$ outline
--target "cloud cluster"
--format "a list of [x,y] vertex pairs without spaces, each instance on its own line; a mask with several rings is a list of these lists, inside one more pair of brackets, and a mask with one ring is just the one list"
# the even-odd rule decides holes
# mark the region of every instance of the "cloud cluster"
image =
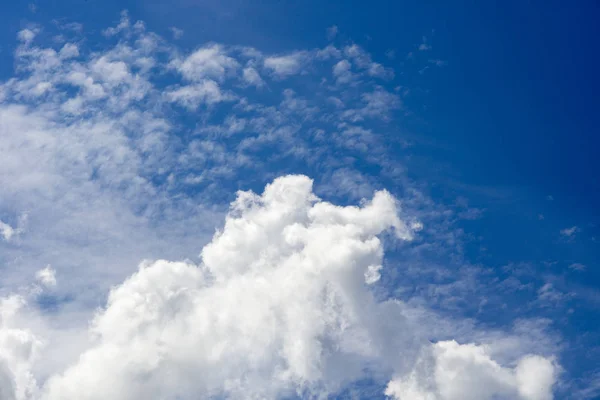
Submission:
[[[142,263],[138,271],[111,291],[106,307],[97,314],[91,325],[92,344],[69,368],[48,378],[38,391],[28,365],[41,341],[28,332],[3,327],[1,336],[22,343],[20,347],[2,345],[0,349],[12,348],[17,355],[1,353],[12,375],[3,374],[11,384],[3,399],[60,399],[205,398],[223,396],[230,398],[278,398],[294,394],[315,398],[340,391],[345,385],[366,376],[384,380],[393,374],[385,393],[398,399],[510,398],[517,393],[524,400],[549,400],[556,373],[552,360],[537,356],[525,356],[514,368],[499,366],[482,346],[442,342],[432,344],[417,334],[399,301],[377,302],[369,289],[383,261],[383,246],[378,236],[389,230],[399,240],[411,240],[413,232],[401,219],[397,201],[387,191],[376,192],[371,200],[358,206],[338,206],[321,200],[312,192],[312,181],[304,176],[285,176],[268,185],[261,195],[240,191],[228,214],[225,226],[202,251],[202,263],[158,261]],[[8,322],[16,306],[3,303],[2,323]],[[38,275],[47,280],[51,274],[49,268]]]

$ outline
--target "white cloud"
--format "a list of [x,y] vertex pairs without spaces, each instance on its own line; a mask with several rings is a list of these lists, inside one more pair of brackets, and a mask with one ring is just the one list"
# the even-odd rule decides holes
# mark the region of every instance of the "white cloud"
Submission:
[[418,49],[421,51],[426,51],[431,50],[432,46],[427,43],[427,37],[425,36],[423,36],[422,41],[422,43],[420,44]]
[[[357,206],[338,206],[321,200],[312,193],[312,181],[305,176],[284,176],[267,186],[262,195],[239,191],[223,227],[202,251],[202,263],[157,261],[142,263],[137,273],[112,289],[106,307],[97,314],[90,327],[93,342],[66,370],[52,372],[46,382],[37,383],[31,372],[42,342],[33,332],[11,325],[0,332],[11,337],[17,334],[27,351],[14,354],[14,345],[7,354],[8,398],[50,400],[165,397],[190,398],[225,395],[229,398],[277,398],[296,393],[318,396],[336,393],[345,385],[364,376],[394,373],[385,393],[398,399],[429,399],[433,400],[519,398],[525,400],[550,400],[558,369],[551,359],[530,355],[520,358],[513,369],[493,361],[491,347],[445,341],[430,345],[416,332],[403,304],[398,301],[377,302],[366,286],[379,281],[383,255],[382,241],[377,236],[391,229],[399,239],[410,240],[413,233],[399,217],[398,202],[386,191],[375,192],[372,200]],[[25,300],[18,298],[18,302],[4,312],[14,316]],[[2,315],[2,322],[11,320]]]
[[172,34],[174,39],[179,39],[184,36],[184,31],[181,29],[175,27],[171,27],[170,30]]
[[36,34],[35,30],[28,29],[24,29],[20,31],[19,30],[18,36],[19,40],[27,44],[29,43],[35,38]]
[[11,239],[16,232],[14,228],[8,224],[0,220],[0,234],[3,238],[3,239],[7,241],[11,240]]
[[580,229],[576,226],[572,226],[574,227],[566,228],[560,231],[561,235],[565,236],[566,237],[571,237],[575,235],[579,230]]
[[221,45],[213,44],[199,49],[194,52],[184,59],[174,61],[172,64],[185,78],[191,81],[201,81],[207,78],[213,79],[217,81],[222,81],[229,74],[234,73],[239,67],[239,63],[233,58],[228,55]]
[[252,85],[258,87],[262,87],[264,84],[264,82],[255,68],[251,67],[246,67],[243,71],[243,79],[247,84]]
[[366,118],[377,118],[385,120],[389,119],[391,111],[402,107],[402,102],[399,96],[388,91],[380,87],[376,87],[373,91],[364,93],[361,95],[363,104],[362,107],[355,109],[348,109],[343,112],[343,117],[353,122],[357,122],[362,121]]
[[568,295],[556,289],[552,283],[548,282],[541,286],[538,290],[537,295],[538,293],[538,298],[541,302],[546,303],[557,303],[563,301]]
[[106,36],[111,37],[109,36],[114,36],[130,28],[130,21],[129,16],[127,11],[122,11],[121,13],[121,17],[119,23],[116,27],[110,27],[104,30],[103,33]]
[[46,287],[52,287],[56,286],[57,282],[56,277],[56,271],[49,265],[44,268],[40,270],[36,273],[36,278],[40,283]]
[[264,66],[272,72],[276,76],[280,78],[284,78],[288,76],[297,74],[301,72],[305,60],[308,55],[304,52],[297,52],[286,55],[268,57],[264,59]]
[[442,67],[447,66],[448,62],[444,60],[438,59],[431,59],[430,58],[429,63],[433,64],[438,67]]
[[353,78],[353,75],[351,71],[351,64],[346,60],[342,60],[335,64],[332,71],[337,83],[342,84],[351,82]]
[[191,110],[198,108],[202,104],[210,105],[225,101],[230,101],[236,99],[233,95],[223,92],[217,83],[211,80],[205,80],[195,84],[181,87],[167,92],[167,96],[170,101],[176,102]]
[[372,61],[371,55],[358,45],[354,44],[344,48],[344,54],[351,59],[357,67],[366,71],[369,76],[386,79],[392,79],[395,73],[390,69],[384,67],[380,64]]
[[79,50],[77,45],[72,43],[66,43],[61,49],[59,52],[59,57],[63,59],[67,59],[77,57],[79,56]]
[[424,350],[414,369],[406,375],[392,380],[387,386],[386,395],[401,400],[512,400],[516,399],[527,400],[552,400],[552,389],[557,377],[557,369],[552,360],[538,356],[528,355],[518,361],[516,367],[502,366],[492,359],[488,347],[471,344],[461,345],[454,341],[441,341]]
[[[260,196],[250,192],[239,192],[224,227],[203,250],[201,265],[161,261],[143,264],[138,272],[111,292],[106,309],[97,315],[91,329],[98,341],[62,374],[50,378],[44,392],[47,399],[120,399],[173,396],[183,398],[224,394],[231,398],[275,398],[300,389],[322,393],[339,390],[342,384],[360,377],[365,361],[386,359],[380,340],[385,338],[383,328],[389,321],[379,318],[388,306],[378,306],[366,288],[365,274],[378,269],[383,255],[380,241],[375,235],[392,228],[398,237],[410,239],[410,233],[398,217],[394,199],[386,192],[377,192],[372,201],[361,207],[340,207],[319,200],[311,192],[312,181],[302,176],[288,176],[274,180]],[[399,313],[392,324],[402,323]]]
[[580,271],[578,272],[584,271],[588,268],[583,264],[579,263],[573,263],[569,265],[568,268],[574,271]]

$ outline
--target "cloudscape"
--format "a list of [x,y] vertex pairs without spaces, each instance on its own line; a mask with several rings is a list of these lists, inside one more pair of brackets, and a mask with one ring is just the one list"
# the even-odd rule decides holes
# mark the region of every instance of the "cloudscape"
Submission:
[[[600,353],[598,239],[597,139],[590,138],[596,117],[589,88],[599,88],[593,56],[571,55],[574,50],[557,36],[593,41],[593,9],[587,17],[565,5],[508,2],[500,12],[483,5],[420,5],[378,1],[372,3],[209,2],[177,1],[78,2],[68,0],[0,6],[0,220],[0,400],[201,399],[278,399],[509,400],[594,399],[600,397]],[[538,18],[525,28],[520,21],[524,14]],[[568,95],[578,106],[562,104],[558,99]],[[551,54],[546,40],[554,40]]]

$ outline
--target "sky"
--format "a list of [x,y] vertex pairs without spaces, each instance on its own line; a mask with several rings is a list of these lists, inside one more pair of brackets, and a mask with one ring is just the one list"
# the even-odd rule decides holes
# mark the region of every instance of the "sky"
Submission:
[[599,6],[596,2],[510,1],[497,5],[490,2],[328,1],[96,1],[51,0],[0,4],[0,400],[139,399],[288,399],[365,398],[403,400],[514,399],[600,399],[600,224],[600,170],[597,104],[600,62],[597,52]]

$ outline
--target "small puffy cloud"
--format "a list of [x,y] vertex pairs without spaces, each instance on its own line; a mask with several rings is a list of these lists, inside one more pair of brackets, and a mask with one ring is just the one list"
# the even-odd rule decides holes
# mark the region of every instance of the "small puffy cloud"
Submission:
[[233,58],[229,56],[222,46],[215,44],[198,49],[183,60],[175,60],[172,64],[187,80],[194,81],[199,81],[208,78],[218,81],[222,81],[228,74],[232,73],[238,69],[239,63]]
[[422,42],[419,46],[419,51],[426,51],[431,50],[432,46],[427,43],[427,37],[423,36],[422,41]]
[[579,230],[580,229],[576,226],[573,226],[573,227],[562,229],[560,232],[560,234],[566,237],[573,237]]
[[24,29],[18,32],[18,39],[23,42],[26,43],[30,43],[35,37],[37,33],[35,30],[29,29]]
[[101,57],[94,61],[91,66],[91,70],[98,79],[111,85],[118,85],[131,79],[131,76],[128,65],[122,61],[111,61],[106,57]]
[[334,77],[335,77],[338,84],[342,84],[351,82],[353,78],[353,75],[351,71],[351,65],[349,61],[345,60],[341,60],[333,66],[332,72]]
[[218,84],[214,81],[210,80],[205,80],[196,84],[182,86],[166,93],[167,98],[171,101],[179,104],[191,110],[197,109],[201,104],[212,105],[220,102],[234,100],[233,96],[222,91]]
[[380,64],[372,61],[370,54],[355,43],[344,48],[344,54],[353,61],[354,64],[360,69],[365,71],[370,76],[385,79],[389,79],[394,77],[394,72],[390,69],[384,67]]
[[556,289],[552,283],[548,282],[541,286],[538,290],[537,295],[538,293],[538,300],[542,302],[543,305],[548,305],[548,303],[556,303],[560,302],[568,297],[568,295]]
[[434,344],[423,352],[412,371],[403,376],[392,379],[386,389],[386,395],[399,400],[552,400],[552,389],[557,377],[557,368],[552,359],[531,355],[525,356],[518,361],[516,367],[503,366],[493,359],[489,349],[485,346],[470,344],[461,345],[454,341],[442,341]]
[[102,32],[105,36],[109,37],[114,36],[123,31],[125,31],[130,28],[130,21],[129,16],[127,11],[122,11],[121,13],[121,17],[118,25],[114,27],[110,27],[106,29]]
[[56,271],[49,265],[44,268],[40,270],[36,273],[36,278],[43,286],[48,287],[52,287],[56,286],[57,282],[56,277]]
[[242,77],[245,83],[258,87],[262,87],[264,84],[264,82],[255,68],[251,67],[248,67],[244,68]]
[[363,121],[366,118],[377,118],[387,120],[391,111],[402,107],[402,102],[399,96],[386,90],[381,87],[377,87],[373,91],[364,93],[361,95],[363,104],[362,107],[355,109],[349,109],[343,112],[343,116],[353,122]]
[[283,78],[300,73],[303,65],[307,56],[304,52],[295,52],[290,54],[281,56],[274,56],[265,58],[264,63],[265,68],[269,69],[276,77]]
[[179,39],[183,36],[184,32],[183,30],[175,27],[171,27],[170,30],[174,39]]
[[0,220],[0,235],[5,241],[9,241],[15,235],[16,231],[13,227],[6,223]]
[[59,52],[59,57],[62,59],[68,59],[72,58],[80,56],[79,55],[79,50],[77,45],[72,43],[66,43],[61,49]]

